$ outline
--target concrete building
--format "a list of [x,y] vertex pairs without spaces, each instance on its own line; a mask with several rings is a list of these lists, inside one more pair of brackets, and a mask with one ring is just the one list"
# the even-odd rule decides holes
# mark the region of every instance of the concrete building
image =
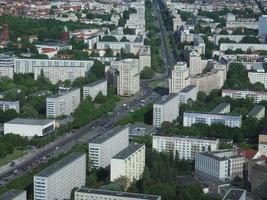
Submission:
[[267,134],[265,134],[261,133],[260,135],[259,133],[258,146],[258,152],[263,155],[266,156],[267,156]]
[[262,120],[260,119],[264,118],[265,114],[265,107],[260,105],[256,105],[252,110],[251,109],[247,115],[247,117],[253,117],[259,119],[257,120]]
[[190,71],[189,72],[190,76],[194,76],[202,73],[202,72],[205,68],[208,62],[208,60],[202,60],[200,53],[194,50],[189,53],[189,62],[188,60],[189,68]]
[[259,17],[259,20],[258,33],[259,36],[266,36],[267,34],[267,15],[263,15]]
[[34,182],[33,180],[34,188],[34,200],[48,200],[57,199],[59,200],[70,199],[71,195],[72,189],[76,187],[81,187],[85,185],[86,175],[86,154],[82,153],[74,152],[46,168],[34,176]]
[[10,190],[5,193],[1,195],[0,196],[0,200],[27,200],[27,195],[26,190],[12,189]]
[[161,196],[142,194],[136,193],[132,193],[116,191],[107,190],[93,189],[83,187],[75,191],[75,200],[101,200],[105,199],[112,200],[161,200]]
[[174,32],[178,30],[179,30],[180,27],[186,23],[182,21],[180,15],[176,15],[173,19],[173,30]]
[[107,94],[107,80],[102,79],[91,83],[84,86],[83,87],[83,99],[85,99],[89,96],[94,100],[97,95],[101,92],[103,96],[106,96]]
[[238,189],[230,189],[227,193],[223,198],[223,200],[246,200],[246,190]]
[[219,114],[208,113],[192,112],[184,112],[183,117],[183,126],[188,127],[192,126],[192,125],[197,123],[201,123],[205,124],[210,125],[214,124],[219,123],[232,128],[240,128],[242,124],[242,119],[241,115]]
[[70,89],[69,91],[57,94],[46,98],[46,115],[49,119],[49,117],[53,118],[64,115],[69,115],[74,112],[75,109],[79,106],[80,102],[80,88],[76,88],[74,89]]
[[200,49],[199,53],[201,54],[205,54],[205,42],[202,36],[200,35],[195,34],[194,37],[194,42],[193,40],[194,44],[194,47],[198,47],[198,49]]
[[248,77],[251,83],[254,84],[258,82],[262,83],[266,89],[267,87],[267,73],[257,72],[248,72]]
[[237,99],[244,99],[248,98],[253,100],[256,103],[258,103],[262,101],[266,101],[267,99],[267,92],[255,91],[243,90],[239,90],[223,89],[222,92],[222,97],[224,97],[229,96],[230,98]]
[[241,49],[243,51],[251,50],[252,52],[257,51],[267,51],[267,44],[257,43],[253,44],[247,43],[221,43],[220,46],[220,51],[225,51],[229,49],[234,51],[238,49]]
[[266,191],[267,185],[267,165],[260,165],[256,164],[251,166],[251,172],[249,176],[249,180],[251,185],[251,192],[256,195],[257,195],[258,199],[266,199],[267,197],[267,189]]
[[153,149],[154,149],[159,152],[171,152],[173,153],[175,158],[177,152],[180,159],[190,160],[194,160],[195,158],[195,154],[199,152],[214,151],[218,150],[219,144],[219,139],[215,139],[202,137],[193,137],[177,135],[170,136],[158,135],[153,135]]
[[171,122],[175,120],[176,120],[179,115],[179,101],[178,94],[170,94],[167,96],[165,96],[158,100],[153,104],[153,126],[160,127],[162,123],[166,121]]
[[195,85],[198,87],[199,91],[202,91],[208,94],[209,93],[214,89],[221,89],[223,85],[225,80],[224,71],[222,70],[213,70],[205,74],[201,74],[191,77],[191,84]]
[[230,112],[230,108],[231,108],[230,104],[226,103],[220,103],[219,105],[214,108],[211,112],[211,113],[216,114],[225,114]]
[[48,134],[54,131],[55,129],[55,122],[54,120],[42,119],[28,119],[20,118],[16,118],[14,119],[9,121],[5,123],[4,124],[4,134],[10,134],[8,133],[18,134],[24,137],[43,136]]
[[184,88],[190,84],[189,72],[189,68],[187,68],[187,64],[184,62],[177,62],[176,66],[175,64],[173,71],[172,69],[171,77],[169,80],[169,93],[177,93],[181,91]]
[[12,79],[13,79],[14,73],[14,58],[6,54],[0,54],[0,78],[2,77],[6,77]]
[[198,88],[194,85],[188,85],[188,86],[184,88],[178,93],[179,103],[180,104],[184,104],[188,103],[189,99],[190,100],[194,101],[197,100]]
[[141,72],[144,68],[145,67],[151,67],[151,53],[150,46],[144,46],[140,49],[139,54],[139,72]]
[[109,166],[111,162],[111,158],[127,147],[129,146],[129,127],[121,127],[119,126],[107,131],[103,134],[89,142],[88,146],[89,156],[89,167],[90,169],[95,168],[101,168],[99,167],[105,168]]
[[130,145],[113,157],[112,157],[111,161],[110,176],[110,181],[113,181],[122,176],[123,176],[127,177],[130,182],[136,181],[142,178],[142,176],[145,166],[145,145],[137,144],[130,144]]
[[244,157],[240,156],[238,156],[238,154],[237,150],[227,149],[229,150],[222,150],[211,152],[207,152],[197,153],[195,159],[195,172],[199,175],[214,179],[218,179],[222,181],[228,181],[233,180],[236,176],[243,177],[243,166],[245,162],[245,161]]
[[13,109],[14,110],[18,113],[20,113],[20,102],[18,101],[1,101],[0,99],[0,110],[6,111],[7,110]]

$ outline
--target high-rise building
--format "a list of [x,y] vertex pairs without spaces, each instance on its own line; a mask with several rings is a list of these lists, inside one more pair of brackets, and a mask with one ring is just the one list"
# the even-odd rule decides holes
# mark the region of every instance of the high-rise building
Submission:
[[181,91],[184,88],[190,84],[189,72],[189,68],[187,68],[187,64],[184,62],[177,62],[177,63],[172,71],[171,77],[169,80],[169,93],[177,93]]
[[0,196],[0,200],[27,200],[27,195],[26,190],[12,189],[10,190],[5,193],[1,195]]
[[238,154],[237,150],[227,149],[229,150],[222,150],[211,152],[205,152],[197,153],[195,159],[195,170],[197,174],[211,178],[220,179],[218,180],[227,181],[233,180],[237,176],[242,178],[243,176],[243,169],[245,161],[244,157],[238,155]]
[[46,98],[46,116],[49,117],[53,118],[64,115],[69,115],[74,112],[75,109],[79,106],[80,102],[80,88],[73,88],[66,92],[60,93]]
[[194,85],[188,85],[188,86],[182,89],[178,94],[179,100],[179,104],[184,104],[188,103],[189,100],[193,101],[197,100],[198,88]]
[[89,167],[90,169],[95,168],[101,168],[99,167],[105,168],[109,166],[111,162],[111,158],[127,147],[128,147],[129,143],[129,127],[123,127],[119,126],[109,130],[103,134],[89,142],[88,146],[89,156]]
[[2,37],[3,41],[8,41],[9,39],[9,27],[7,23],[4,23],[2,27]]
[[267,34],[267,15],[263,15],[259,17],[259,20],[258,33],[259,36],[266,36]]
[[103,96],[106,96],[107,94],[107,80],[101,79],[100,80],[93,82],[89,84],[83,86],[83,99],[85,99],[89,96],[94,100],[97,95],[101,92]]
[[189,72],[190,76],[194,76],[202,73],[202,72],[205,68],[207,64],[208,60],[202,60],[201,55],[196,51],[194,50],[189,53]]
[[170,94],[167,96],[165,96],[160,99],[153,104],[153,126],[160,127],[162,123],[166,121],[169,122],[176,120],[179,115],[179,101],[178,94]]
[[141,179],[145,166],[145,145],[137,144],[130,144],[130,145],[113,157],[112,156],[111,163],[110,176],[110,180],[113,181],[122,176],[123,176],[127,177],[130,182],[136,181],[140,179]]
[[194,160],[195,158],[195,154],[199,152],[214,151],[218,150],[219,144],[219,139],[208,138],[200,137],[193,137],[176,135],[172,136],[158,135],[153,135],[153,149],[154,149],[159,152],[172,152],[175,158],[177,152],[180,159],[190,160]]
[[76,187],[81,187],[85,185],[86,175],[86,153],[81,153],[75,152],[70,154],[62,159],[46,168],[34,176],[34,200],[49,200],[56,199],[61,200],[66,199],[70,199],[71,195],[72,189]]

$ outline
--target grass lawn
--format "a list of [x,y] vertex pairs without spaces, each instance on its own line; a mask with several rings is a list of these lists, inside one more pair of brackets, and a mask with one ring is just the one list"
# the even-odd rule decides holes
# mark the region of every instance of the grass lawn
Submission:
[[166,87],[167,89],[168,85],[166,81],[153,81],[149,84],[149,88],[150,87],[153,89],[157,87]]
[[0,166],[2,166],[12,161],[13,160],[18,158],[25,154],[25,150],[19,150],[15,149],[13,153],[8,155],[4,158],[1,158],[0,161]]

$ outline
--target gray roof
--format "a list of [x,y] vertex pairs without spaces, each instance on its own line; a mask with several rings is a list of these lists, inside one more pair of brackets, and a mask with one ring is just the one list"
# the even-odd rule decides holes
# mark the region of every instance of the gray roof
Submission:
[[114,128],[110,130],[109,130],[106,132],[97,137],[88,143],[95,143],[100,144],[104,142],[114,136],[121,131],[127,128],[128,130],[129,128],[130,127],[118,126]]
[[196,88],[196,85],[188,85],[188,86],[184,88],[179,92],[182,93],[186,93],[195,88]]
[[[173,98],[177,96],[177,94],[168,94],[168,95],[163,97],[155,102],[154,104],[158,104],[163,105],[164,104]],[[178,102],[177,103],[178,105]]]
[[227,114],[223,113],[213,113],[209,112],[193,111],[185,111],[184,114],[196,114],[211,115],[215,115],[228,117],[232,117],[242,119],[242,116],[240,114],[236,114],[228,113]]
[[25,192],[26,192],[25,190],[13,189],[10,190],[5,193],[1,195],[0,196],[0,200],[11,200]]
[[255,105],[257,106],[253,107],[253,109],[249,111],[248,116],[253,116],[251,117],[255,116],[264,109],[265,109],[265,107],[260,105]]
[[240,200],[241,198],[244,194],[245,192],[246,194],[246,191],[241,189],[230,189],[226,196],[222,199],[225,200]]
[[130,199],[131,198],[135,199],[154,200],[160,200],[161,198],[160,196],[152,195],[143,194],[133,193],[124,192],[116,191],[103,190],[97,189],[92,189],[83,187],[79,189],[75,192],[80,192],[94,194],[110,196],[114,196],[125,197]]
[[16,118],[12,120],[11,120],[5,123],[12,124],[16,124],[31,125],[46,125],[53,122],[55,120],[45,119],[37,119],[21,118]]
[[134,153],[140,149],[145,145],[141,144],[130,144],[130,145],[121,151],[116,155],[113,157],[111,158],[116,159],[126,159]]
[[[225,150],[221,150],[209,152],[203,152],[197,153],[211,158],[215,160],[221,161],[225,160],[229,160],[229,158],[235,158],[242,157],[241,155],[240,157],[235,149],[223,149]],[[232,151],[233,153],[233,155],[222,157],[220,157],[216,154],[225,152],[229,152]]]
[[108,80],[102,79],[95,81],[91,83],[84,85],[84,87],[92,87],[104,82],[108,82],[106,81]]
[[46,98],[55,98],[66,95],[67,94],[68,94],[77,90],[80,90],[80,88],[73,88],[67,91],[62,93],[58,93],[48,97]]
[[153,134],[153,138],[154,136],[165,137],[175,138],[190,139],[203,140],[207,140],[214,141],[218,140],[220,139],[216,138],[201,136],[194,136],[178,135],[165,135],[162,133],[156,133],[158,134]]
[[211,113],[216,114],[220,113],[222,110],[231,105],[227,103],[221,103],[215,107],[211,112]]
[[79,152],[73,152],[62,159],[51,165],[43,170],[34,176],[47,177],[48,177],[64,167],[80,157],[84,155],[85,155],[85,153]]

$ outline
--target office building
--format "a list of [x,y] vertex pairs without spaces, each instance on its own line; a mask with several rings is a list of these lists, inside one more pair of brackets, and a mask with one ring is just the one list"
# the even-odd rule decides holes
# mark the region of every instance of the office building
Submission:
[[267,34],[267,15],[263,15],[259,17],[258,33],[259,36],[266,36]]
[[169,93],[176,93],[180,92],[183,88],[187,87],[190,83],[189,74],[189,68],[187,68],[187,64],[184,62],[177,62],[172,71],[171,77],[169,80]]
[[11,133],[20,135],[24,137],[43,136],[44,136],[54,131],[55,129],[55,120],[43,119],[30,119],[20,118],[16,118],[14,119],[4,123],[4,134],[8,134]]
[[180,104],[185,104],[189,102],[189,100],[193,101],[197,100],[198,88],[194,85],[188,85],[188,86],[184,88],[178,93],[179,103]]
[[83,187],[75,191],[75,200],[101,200],[105,199],[112,200],[161,200],[161,198],[160,196],[144,194],[135,193],[131,193],[118,191],[105,190],[97,189],[92,189]]
[[255,105],[257,106],[253,107],[253,109],[251,109],[247,115],[247,117],[253,117],[259,119],[257,120],[262,120],[260,119],[264,118],[265,114],[265,107],[260,105]]
[[210,178],[214,179],[218,179],[222,181],[229,181],[233,180],[237,176],[241,178],[243,177],[243,166],[245,162],[245,158],[241,156],[238,156],[238,154],[237,150],[232,150],[227,149],[229,150],[222,150],[211,152],[205,152],[197,153],[195,159],[195,170],[196,174]]
[[230,108],[231,108],[230,104],[226,103],[220,103],[219,105],[214,108],[211,112],[211,113],[216,114],[225,114],[230,112]]
[[136,181],[142,178],[142,176],[145,166],[145,145],[137,144],[130,144],[130,145],[113,157],[112,157],[111,161],[110,176],[110,181],[113,181],[122,176],[127,177],[130,182]]
[[20,102],[18,101],[4,101],[0,100],[0,110],[6,111],[7,110],[13,109],[14,110],[18,113],[20,113]]
[[103,96],[106,96],[107,94],[107,81],[103,79],[96,81],[91,83],[84,86],[83,87],[83,99],[85,99],[89,96],[94,100],[97,95],[101,92]]
[[27,195],[26,190],[12,189],[10,190],[5,193],[1,195],[0,196],[0,200],[27,200]]
[[170,136],[158,135],[153,135],[153,149],[154,149],[159,152],[172,152],[175,158],[177,152],[180,159],[190,160],[194,160],[195,158],[195,154],[199,152],[214,151],[218,150],[219,144],[219,139],[208,138],[202,137],[193,137],[177,135]]
[[254,84],[258,82],[262,83],[266,89],[267,87],[267,73],[257,72],[248,72],[248,77],[251,83]]
[[129,127],[123,127],[119,126],[107,131],[103,134],[89,142],[88,146],[89,156],[89,167],[90,169],[95,168],[105,168],[109,166],[111,162],[111,158],[127,147],[129,146]]
[[75,109],[79,106],[80,102],[80,88],[74,88],[76,89],[71,89],[68,91],[51,96],[46,98],[46,116],[52,118],[53,118],[64,115],[69,115],[73,113]]
[[150,46],[144,46],[140,49],[139,54],[139,72],[140,72],[146,67],[151,67],[151,55]]
[[260,135],[259,133],[258,146],[258,152],[263,155],[266,156],[267,156],[267,134],[261,133]]
[[239,189],[235,189],[231,188],[223,198],[223,200],[246,200],[246,190]]
[[6,54],[0,54],[0,78],[5,77],[12,79],[13,79],[14,73],[14,58]]
[[222,97],[224,97],[229,96],[230,98],[237,99],[244,99],[248,98],[252,100],[256,103],[258,103],[262,101],[266,101],[267,99],[267,92],[258,91],[240,90],[223,89],[222,92]]
[[167,96],[165,96],[158,100],[153,104],[153,126],[160,127],[162,123],[166,121],[169,122],[176,120],[179,115],[179,101],[178,94],[170,94]]
[[70,199],[71,195],[72,189],[76,187],[81,187],[85,185],[86,175],[86,154],[82,153],[74,152],[46,168],[34,176],[34,200],[48,200],[57,199],[59,200]]
[[219,114],[208,113],[194,112],[184,112],[183,117],[183,126],[188,127],[192,126],[193,124],[200,123],[208,125],[217,124],[219,123],[232,128],[240,128],[242,124],[242,119],[241,115]]

